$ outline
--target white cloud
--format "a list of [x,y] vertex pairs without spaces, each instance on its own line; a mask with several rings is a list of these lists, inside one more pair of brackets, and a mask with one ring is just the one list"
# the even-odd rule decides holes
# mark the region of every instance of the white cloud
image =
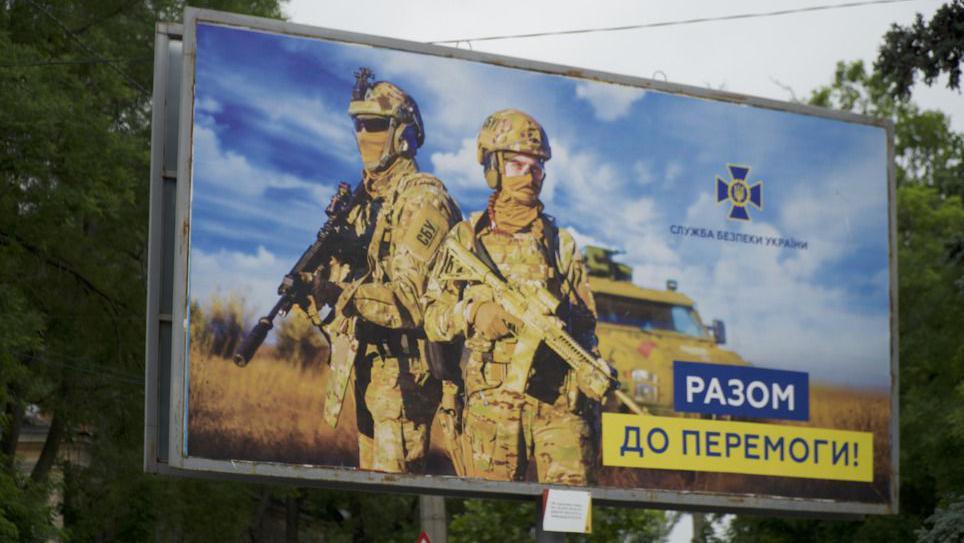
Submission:
[[[789,255],[785,249],[695,238],[679,239],[678,251],[683,255],[678,275],[680,290],[696,300],[704,321],[721,317],[728,326],[729,347],[755,364],[811,372],[816,378],[863,384],[883,385],[887,383],[889,343],[886,313],[865,314],[848,306],[848,292],[841,286],[825,286],[821,284],[820,263],[830,257],[811,245],[808,250]],[[765,236],[781,235],[774,226],[763,222],[734,223],[724,229]],[[692,225],[706,224],[699,220],[716,203],[702,197],[688,209],[687,219]],[[802,258],[819,262],[802,269],[799,264]]]
[[669,161],[666,166],[664,176],[664,180],[666,185],[672,185],[676,181],[683,170],[682,166],[679,162],[673,161]]
[[[634,268],[634,282],[643,286],[662,289],[667,279],[677,279],[681,291],[695,300],[704,320],[723,319],[728,327],[729,348],[755,364],[811,372],[815,378],[883,387],[888,381],[889,357],[888,318],[886,312],[866,312],[848,305],[853,298],[843,285],[826,285],[825,270],[861,241],[862,233],[825,227],[849,215],[856,225],[873,224],[873,213],[879,213],[881,202],[856,202],[845,191],[840,196],[828,187],[853,187],[843,183],[865,173],[849,170],[827,178],[799,184],[801,193],[789,197],[797,211],[777,214],[775,208],[769,215],[759,214],[750,222],[726,220],[726,211],[708,191],[701,193],[680,218],[683,224],[764,236],[821,236],[830,229],[838,233],[809,240],[808,250],[793,250],[690,237],[673,237],[652,199],[631,197],[628,187],[620,185],[601,202],[591,201],[590,212],[600,206],[603,212],[592,214],[592,220],[606,227],[609,245],[628,251],[623,260]],[[869,285],[887,285],[886,269],[866,279]],[[593,161],[570,160],[570,166]],[[589,191],[579,197],[591,198]],[[584,172],[576,178],[592,176]]]
[[577,147],[572,147],[565,141],[559,140],[554,146],[553,159],[546,165],[547,176],[542,195],[543,200],[548,203],[552,203],[555,197],[557,187],[563,188],[568,198],[566,203],[577,206],[582,210],[598,212],[604,210],[604,204],[611,199],[613,195],[621,193],[623,179],[607,161],[590,151],[581,150]]
[[562,226],[572,235],[577,246],[580,251],[588,245],[605,248],[611,248],[604,242],[580,231],[574,226],[562,224]]
[[889,343],[886,314],[864,315],[847,306],[847,293],[841,288],[821,286],[810,279],[790,276],[781,262],[779,250],[733,244],[724,248],[720,259],[706,266],[684,266],[679,287],[697,301],[705,319],[722,318],[729,327],[730,347],[755,364],[807,371],[819,379],[882,385],[887,383]]
[[[207,216],[193,220],[193,227],[228,239],[243,240],[272,245],[278,243],[276,228],[282,227],[295,232],[301,231],[303,239],[286,240],[297,243],[311,241],[311,234],[321,223],[324,209],[334,191],[335,181],[323,183],[253,165],[242,155],[222,149],[217,133],[210,118],[201,117],[195,129],[194,183],[203,183],[203,189],[196,188],[192,197],[197,205],[201,204],[229,212],[238,219],[225,224]],[[265,204],[265,193],[268,188],[305,190],[311,196],[307,199],[287,204],[283,212]],[[257,219],[262,224],[271,224],[274,228],[247,227],[242,218]]]
[[244,307],[249,316],[262,316],[277,302],[277,288],[292,263],[281,261],[263,246],[259,246],[253,254],[221,249],[216,252],[209,253],[192,247],[190,261],[190,298],[203,304],[215,294],[223,296],[238,295],[244,300]]
[[354,160],[358,153],[352,125],[346,113],[333,111],[319,99],[294,98],[279,100],[275,98],[265,102],[256,99],[252,105],[260,108],[270,121],[262,124],[260,128],[267,133],[289,138],[296,133],[298,141],[310,140],[320,153]]
[[216,100],[205,93],[198,96],[198,107],[200,113],[216,113],[222,110],[222,101],[238,103],[254,110],[248,122],[258,122],[258,131],[288,140],[307,144],[319,153],[346,161],[357,161],[357,151],[350,119],[345,111],[332,107],[316,95],[307,96],[296,89],[286,89],[270,79],[253,79],[220,67],[211,68],[207,78],[215,87],[214,92],[221,100]]
[[548,171],[547,187],[552,180],[551,194],[555,192],[553,199],[545,198],[548,212],[560,217],[560,221],[592,226],[593,238],[579,231],[577,241],[605,247],[625,251],[623,259],[634,268],[634,282],[646,286],[662,285],[668,277],[679,277],[681,258],[669,245],[665,234],[664,218],[654,198],[640,195],[639,186],[632,176],[618,170],[592,151],[584,150],[575,151],[563,140],[556,145],[554,158]]
[[633,174],[635,175],[635,179],[638,185],[647,185],[653,182],[655,179],[653,172],[653,166],[650,160],[637,160],[633,165]]
[[196,106],[197,112],[214,113],[220,113],[223,109],[222,104],[212,97],[208,96],[203,96],[198,99]]
[[224,190],[225,194],[235,193],[239,196],[254,197],[260,196],[269,188],[298,188],[308,190],[312,195],[314,201],[309,204],[325,206],[332,193],[334,183],[323,184],[316,181],[310,181],[297,176],[253,165],[242,155],[222,149],[216,129],[210,118],[200,117],[194,132],[194,178]]
[[643,98],[647,92],[638,88],[609,83],[595,82],[586,82],[576,85],[576,96],[590,103],[594,110],[595,117],[602,121],[613,121],[626,116],[629,112],[633,103]]
[[554,122],[542,97],[532,91],[537,80],[529,75],[519,76],[519,72],[506,72],[476,64],[429,56],[364,48],[344,50],[349,54],[357,55],[358,62],[377,65],[376,79],[393,81],[412,94],[419,106],[426,125],[427,138],[436,141],[460,141],[467,135],[475,137],[486,117],[493,112],[509,108],[520,109],[535,116],[543,124],[552,139]]
[[465,138],[457,151],[452,153],[438,152],[432,154],[430,158],[434,174],[442,180],[450,190],[476,190],[485,188],[482,166],[476,161],[476,140],[471,138]]

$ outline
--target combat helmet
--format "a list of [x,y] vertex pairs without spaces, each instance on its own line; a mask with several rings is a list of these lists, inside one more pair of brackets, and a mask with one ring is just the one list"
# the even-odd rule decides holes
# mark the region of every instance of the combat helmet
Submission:
[[546,161],[551,158],[551,150],[548,138],[542,126],[531,116],[517,109],[505,109],[492,114],[484,121],[477,140],[477,161],[485,167],[485,175],[487,183],[493,189],[498,187],[501,174],[501,163],[504,152],[521,153],[534,156]]
[[378,171],[384,169],[398,156],[413,157],[424,142],[424,127],[418,106],[414,99],[398,86],[386,81],[370,82],[374,75],[369,69],[363,67],[354,73],[356,79],[347,113],[354,119],[361,117],[386,117],[389,121],[389,136],[378,165],[366,165],[367,169]]

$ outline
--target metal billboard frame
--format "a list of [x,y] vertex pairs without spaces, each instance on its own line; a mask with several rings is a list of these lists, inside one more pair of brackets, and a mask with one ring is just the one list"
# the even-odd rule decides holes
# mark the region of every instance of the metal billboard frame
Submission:
[[612,505],[709,511],[720,510],[834,518],[851,518],[867,514],[885,514],[898,512],[899,465],[898,354],[896,240],[896,201],[893,122],[847,112],[722,91],[472,51],[195,8],[185,8],[184,24],[160,23],[156,26],[152,124],[147,315],[144,471],[183,476],[261,482],[269,481],[306,486],[461,496],[484,496],[523,499],[540,495],[545,488],[572,488],[529,482],[498,482],[446,476],[378,473],[353,469],[240,460],[215,460],[185,455],[185,425],[187,413],[186,338],[188,307],[188,258],[189,254],[196,31],[198,22],[296,37],[318,39],[463,60],[572,78],[619,84],[698,99],[727,102],[884,128],[887,148],[891,352],[890,499],[887,504],[745,494],[645,489],[587,488],[595,501]]

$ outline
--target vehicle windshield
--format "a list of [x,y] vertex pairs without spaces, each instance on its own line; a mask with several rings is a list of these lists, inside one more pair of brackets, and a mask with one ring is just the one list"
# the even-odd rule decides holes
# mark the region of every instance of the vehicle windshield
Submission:
[[694,309],[686,306],[620,297],[603,294],[597,294],[595,298],[599,321],[609,323],[636,327],[645,330],[657,330],[674,332],[708,340],[708,334],[700,322]]

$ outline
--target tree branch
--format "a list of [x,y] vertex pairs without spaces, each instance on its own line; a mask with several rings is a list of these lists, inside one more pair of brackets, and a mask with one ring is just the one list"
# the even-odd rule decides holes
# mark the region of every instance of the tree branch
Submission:
[[123,304],[116,301],[84,275],[68,263],[63,260],[56,257],[45,254],[42,250],[17,236],[0,231],[0,244],[6,244],[15,243],[30,253],[52,266],[70,275],[88,291],[102,298],[110,307],[116,318],[118,314],[117,308],[120,307],[129,312],[134,313]]

